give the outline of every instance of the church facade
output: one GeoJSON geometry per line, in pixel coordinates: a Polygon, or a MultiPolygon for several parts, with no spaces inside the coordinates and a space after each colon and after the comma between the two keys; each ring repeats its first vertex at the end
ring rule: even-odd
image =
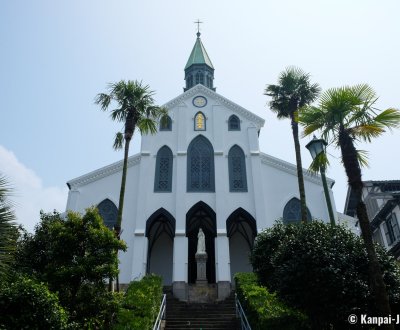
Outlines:
{"type": "MultiPolygon", "coordinates": [[[[298,185],[295,165],[261,152],[259,148],[259,133],[264,124],[264,120],[251,112],[218,94],[213,86],[214,68],[198,33],[196,41],[185,68],[186,85],[183,93],[164,105],[168,110],[168,117],[160,123],[158,134],[142,136],[140,153],[129,157],[125,201],[122,224],[122,238],[128,245],[127,251],[120,254],[120,283],[128,283],[149,273],[161,274],[165,285],[171,285],[175,296],[183,300],[187,300],[188,286],[196,281],[196,260],[197,236],[201,227],[205,235],[205,247],[208,257],[206,267],[207,282],[216,286],[219,300],[230,294],[233,276],[238,271],[252,271],[248,256],[257,233],[270,226],[279,218],[288,223],[300,220],[300,207],[298,185]]],[[[116,219],[122,168],[122,160],[79,177],[68,182],[69,191],[67,210],[82,212],[88,207],[96,205],[106,224],[111,227],[116,219]]],[[[304,171],[308,218],[329,219],[321,178],[304,171]]],[[[328,179],[329,188],[334,182],[328,179]]],[[[333,195],[330,190],[334,208],[333,195]]]]}

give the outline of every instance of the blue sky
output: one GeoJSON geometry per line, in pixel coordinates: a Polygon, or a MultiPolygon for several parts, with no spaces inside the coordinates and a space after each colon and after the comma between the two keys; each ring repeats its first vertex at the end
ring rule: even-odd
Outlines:
{"type": "MultiPolygon", "coordinates": [[[[15,188],[15,198],[19,221],[31,228],[38,219],[39,210],[65,209],[67,193],[66,181],[120,159],[123,153],[112,151],[112,139],[120,125],[115,123],[92,102],[96,94],[105,91],[107,84],[122,79],[140,79],[156,91],[156,102],[162,104],[182,93],[184,66],[195,41],[196,26],[193,22],[198,18],[205,23],[201,25],[202,39],[215,68],[215,84],[217,92],[267,120],[260,137],[261,151],[291,162],[295,160],[289,121],[278,121],[266,106],[267,97],[262,94],[266,84],[275,83],[279,74],[286,66],[295,65],[312,74],[312,79],[324,88],[360,83],[370,83],[380,97],[378,104],[379,108],[400,107],[398,79],[400,73],[399,48],[400,26],[398,22],[400,2],[394,0],[374,1],[370,0],[356,1],[334,0],[276,1],[263,0],[243,1],[212,0],[194,1],[134,1],[43,1],[8,0],[0,3],[0,92],[1,98],[0,171],[9,177],[15,188]]],[[[370,168],[364,170],[364,179],[399,179],[398,165],[400,161],[398,149],[400,133],[396,131],[376,140],[373,144],[359,147],[370,151],[370,168]]],[[[327,174],[336,181],[334,191],[338,210],[342,212],[346,191],[346,178],[336,151],[330,148],[332,166],[327,174]]],[[[303,164],[306,168],[311,161],[307,150],[303,148],[303,164]]],[[[135,140],[131,155],[139,150],[139,139],[135,140]]],[[[310,140],[303,138],[302,147],[310,140]]]]}

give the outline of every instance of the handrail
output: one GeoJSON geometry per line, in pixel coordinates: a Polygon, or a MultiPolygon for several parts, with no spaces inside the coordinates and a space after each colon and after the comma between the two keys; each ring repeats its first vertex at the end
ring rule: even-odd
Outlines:
{"type": "Polygon", "coordinates": [[[251,328],[248,321],[244,311],[241,305],[236,293],[235,294],[235,298],[236,314],[239,319],[240,317],[241,326],[241,330],[251,330],[251,328]]]}
{"type": "Polygon", "coordinates": [[[160,330],[161,328],[161,321],[165,319],[166,303],[166,294],[163,294],[162,302],[161,303],[159,312],[157,318],[153,327],[153,330],[160,330]]]}

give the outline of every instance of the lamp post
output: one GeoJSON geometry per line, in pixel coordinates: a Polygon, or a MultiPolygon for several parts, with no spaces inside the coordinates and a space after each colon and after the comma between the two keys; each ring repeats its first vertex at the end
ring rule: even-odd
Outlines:
{"type": "MultiPolygon", "coordinates": [[[[329,216],[331,225],[335,225],[335,221],[329,192],[325,173],[325,165],[322,164],[320,167],[320,171],[326,200],[329,216]]],[[[327,143],[325,140],[321,139],[317,139],[314,134],[313,140],[310,141],[306,146],[306,147],[310,152],[313,159],[314,160],[319,154],[324,153],[326,148],[327,143]]]]}

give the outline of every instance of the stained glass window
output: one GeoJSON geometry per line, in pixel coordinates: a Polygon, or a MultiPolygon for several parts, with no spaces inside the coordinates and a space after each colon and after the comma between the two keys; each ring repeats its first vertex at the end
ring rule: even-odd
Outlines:
{"type": "Polygon", "coordinates": [[[214,152],[211,144],[204,136],[197,136],[191,143],[188,148],[187,165],[187,191],[197,191],[212,192],[215,190],[214,175],[214,152]]]}
{"type": "Polygon", "coordinates": [[[109,229],[113,229],[117,222],[118,209],[112,201],[108,199],[104,199],[101,203],[98,204],[97,208],[101,217],[102,217],[104,223],[109,229]]]}
{"type": "Polygon", "coordinates": [[[233,131],[240,131],[240,119],[235,115],[233,115],[229,117],[228,124],[228,130],[233,131]]]}
{"type": "Polygon", "coordinates": [[[245,156],[243,150],[239,146],[235,145],[230,150],[228,156],[229,179],[230,191],[233,192],[246,192],[247,190],[246,166],[245,161],[245,156]]]}
{"type": "Polygon", "coordinates": [[[172,192],[172,179],[173,159],[172,152],[169,147],[163,146],[157,153],[155,174],[154,191],[157,192],[172,192]]]}
{"type": "Polygon", "coordinates": [[[206,120],[204,115],[202,112],[198,112],[195,116],[194,125],[195,130],[198,131],[202,131],[206,130],[206,120]]]}
{"type": "MultiPolygon", "coordinates": [[[[293,198],[285,205],[283,213],[283,222],[286,224],[294,223],[302,221],[301,220],[301,205],[300,200],[296,198],[293,198]]],[[[307,207],[307,218],[310,222],[311,220],[311,215],[307,207]]]]}

